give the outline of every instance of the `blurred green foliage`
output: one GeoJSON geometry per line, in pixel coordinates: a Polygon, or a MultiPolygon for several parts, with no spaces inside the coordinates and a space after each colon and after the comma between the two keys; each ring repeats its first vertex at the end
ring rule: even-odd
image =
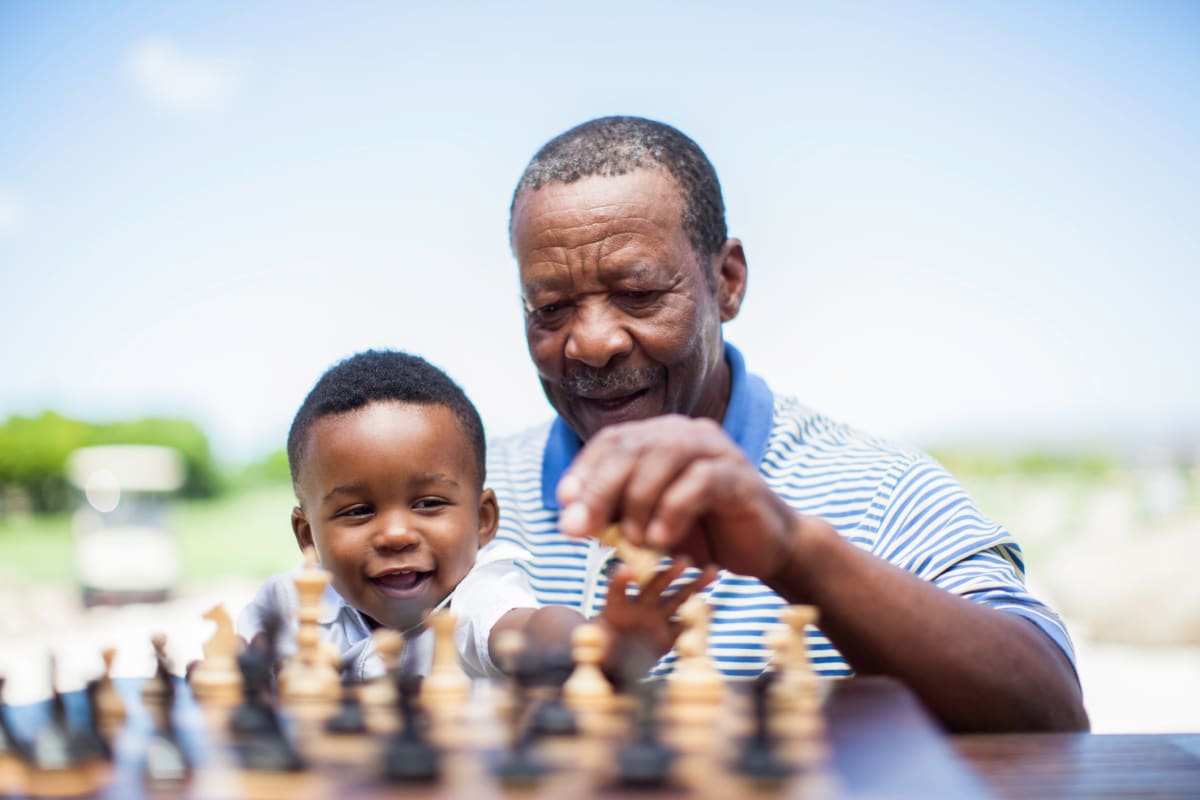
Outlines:
{"type": "Polygon", "coordinates": [[[185,481],[180,493],[185,497],[203,498],[216,496],[223,487],[221,474],[212,456],[206,435],[190,420],[156,417],[130,421],[91,423],[74,420],[52,411],[47,411],[35,417],[12,416],[0,428],[0,486],[17,488],[26,493],[33,511],[44,512],[67,510],[71,501],[64,469],[68,455],[78,447],[106,444],[141,444],[171,446],[181,452],[185,465],[185,481]]]}
{"type": "Polygon", "coordinates": [[[1119,469],[1119,459],[1101,449],[1072,451],[1028,450],[1003,451],[1003,450],[971,449],[939,449],[930,453],[951,473],[961,476],[993,477],[1007,475],[1023,477],[1072,476],[1088,480],[1101,480],[1113,476],[1119,469]]]}
{"type": "Polygon", "coordinates": [[[286,449],[280,448],[258,460],[250,463],[241,468],[235,475],[230,476],[229,481],[242,489],[255,487],[285,485],[290,487],[291,479],[286,449]]]}

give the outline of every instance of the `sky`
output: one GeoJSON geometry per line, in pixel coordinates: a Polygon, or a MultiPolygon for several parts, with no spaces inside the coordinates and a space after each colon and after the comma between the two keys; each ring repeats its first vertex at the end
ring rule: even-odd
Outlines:
{"type": "Polygon", "coordinates": [[[516,272],[506,237],[511,189],[529,158],[548,139],[585,119],[629,113],[672,123],[701,144],[721,177],[731,234],[743,240],[751,269],[746,303],[724,332],[774,388],[866,430],[921,446],[1115,436],[1163,443],[1200,433],[1200,313],[1200,4],[1184,2],[595,3],[46,3],[0,0],[0,418],[50,409],[95,422],[163,413],[196,419],[222,459],[246,461],[282,446],[293,413],[323,369],[368,346],[412,350],[446,369],[475,400],[491,435],[514,432],[551,415],[526,352],[516,272]]]}

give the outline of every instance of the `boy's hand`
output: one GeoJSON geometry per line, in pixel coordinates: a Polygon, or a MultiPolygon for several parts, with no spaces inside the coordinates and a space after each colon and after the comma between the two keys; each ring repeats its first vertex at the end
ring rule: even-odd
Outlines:
{"type": "Polygon", "coordinates": [[[627,597],[626,590],[634,575],[628,566],[623,565],[615,571],[610,580],[606,603],[597,620],[608,630],[610,643],[604,663],[604,671],[617,683],[626,684],[640,679],[660,657],[670,650],[681,630],[681,625],[674,615],[685,601],[709,584],[717,575],[716,567],[706,567],[696,578],[669,595],[663,593],[691,564],[685,559],[677,559],[649,580],[636,597],[627,597]]]}

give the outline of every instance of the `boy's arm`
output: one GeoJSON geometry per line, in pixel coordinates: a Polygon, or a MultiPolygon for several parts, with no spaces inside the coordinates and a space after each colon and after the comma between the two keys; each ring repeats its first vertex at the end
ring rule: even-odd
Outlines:
{"type": "MultiPolygon", "coordinates": [[[[596,621],[607,633],[606,653],[602,665],[606,674],[617,684],[638,680],[672,647],[680,631],[675,615],[682,604],[714,579],[716,571],[710,568],[672,594],[663,593],[688,567],[687,561],[679,560],[649,579],[636,597],[627,597],[626,590],[633,577],[630,569],[623,565],[612,576],[605,606],[596,621]]],[[[540,655],[570,653],[572,631],[586,620],[580,612],[563,606],[545,606],[540,608],[514,608],[502,616],[493,627],[489,636],[489,652],[494,663],[501,663],[496,646],[503,631],[518,631],[524,635],[527,651],[540,655]]]]}

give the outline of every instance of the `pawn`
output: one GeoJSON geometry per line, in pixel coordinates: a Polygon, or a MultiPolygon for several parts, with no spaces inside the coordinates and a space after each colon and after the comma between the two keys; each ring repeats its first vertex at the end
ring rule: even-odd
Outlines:
{"type": "Polygon", "coordinates": [[[762,672],[754,681],[753,695],[754,731],[743,743],[738,764],[738,772],[758,781],[777,781],[786,778],[793,771],[775,755],[775,738],[770,728],[770,711],[769,694],[776,677],[772,671],[762,672]]]}
{"type": "Polygon", "coordinates": [[[95,706],[98,717],[98,725],[106,740],[112,741],[124,723],[126,716],[126,708],[125,703],[112,681],[112,671],[116,653],[115,648],[109,647],[101,651],[104,667],[96,688],[95,706]]]}
{"type": "Polygon", "coordinates": [[[404,651],[406,641],[400,632],[384,627],[380,627],[370,635],[375,650],[383,664],[383,675],[366,682],[359,692],[359,697],[366,708],[368,716],[375,717],[380,710],[387,715],[391,715],[391,710],[396,708],[396,671],[400,665],[400,658],[404,651]]]}
{"type": "Polygon", "coordinates": [[[469,692],[469,681],[459,666],[454,638],[456,618],[445,609],[431,614],[426,621],[435,634],[432,666],[421,690],[422,699],[428,705],[443,707],[446,703],[454,704],[464,702],[469,692]]]}
{"type": "Polygon", "coordinates": [[[689,706],[716,706],[721,701],[724,688],[721,676],[708,654],[709,623],[711,611],[703,596],[693,594],[678,611],[684,629],[675,643],[679,661],[668,680],[668,695],[673,702],[689,706]]]}
{"type": "Polygon", "coordinates": [[[358,734],[365,733],[367,729],[364,712],[358,691],[359,685],[347,672],[343,678],[341,699],[338,710],[325,723],[325,731],[334,734],[358,734]]]}
{"type": "Polygon", "coordinates": [[[618,775],[620,782],[628,786],[645,787],[657,787],[665,785],[670,781],[672,765],[677,753],[661,742],[658,733],[657,705],[658,701],[658,687],[656,681],[641,681],[634,687],[640,701],[635,711],[634,732],[634,741],[618,752],[618,775]]]}
{"type": "Polygon", "coordinates": [[[575,668],[563,686],[565,702],[575,709],[590,709],[607,710],[615,703],[613,688],[600,667],[607,643],[607,635],[604,629],[595,623],[585,623],[572,630],[572,658],[575,664],[575,668]]]}
{"type": "Polygon", "coordinates": [[[531,721],[532,732],[541,735],[575,735],[578,731],[575,715],[564,703],[564,683],[571,673],[574,663],[569,652],[562,650],[555,650],[542,655],[540,671],[542,679],[548,690],[547,695],[534,709],[531,721]]]}
{"type": "Polygon", "coordinates": [[[436,779],[440,773],[440,757],[438,752],[423,734],[419,711],[416,700],[421,688],[421,676],[401,675],[398,670],[395,676],[398,710],[402,726],[389,740],[385,755],[385,774],[389,780],[396,782],[430,782],[436,779]]]}
{"type": "Polygon", "coordinates": [[[509,705],[509,746],[504,754],[494,763],[493,772],[505,783],[521,783],[531,781],[545,774],[547,768],[532,754],[531,747],[533,735],[529,719],[529,691],[533,671],[527,666],[532,659],[527,657],[525,636],[518,631],[506,630],[497,637],[496,647],[500,665],[510,678],[511,698],[509,705]]]}
{"type": "Polygon", "coordinates": [[[175,684],[164,655],[165,636],[161,644],[156,640],[155,645],[158,658],[158,668],[154,680],[161,685],[151,696],[156,697],[160,705],[156,710],[149,709],[155,719],[155,729],[146,746],[144,769],[148,781],[154,785],[175,784],[185,781],[191,772],[190,760],[177,735],[175,721],[175,684]]]}

